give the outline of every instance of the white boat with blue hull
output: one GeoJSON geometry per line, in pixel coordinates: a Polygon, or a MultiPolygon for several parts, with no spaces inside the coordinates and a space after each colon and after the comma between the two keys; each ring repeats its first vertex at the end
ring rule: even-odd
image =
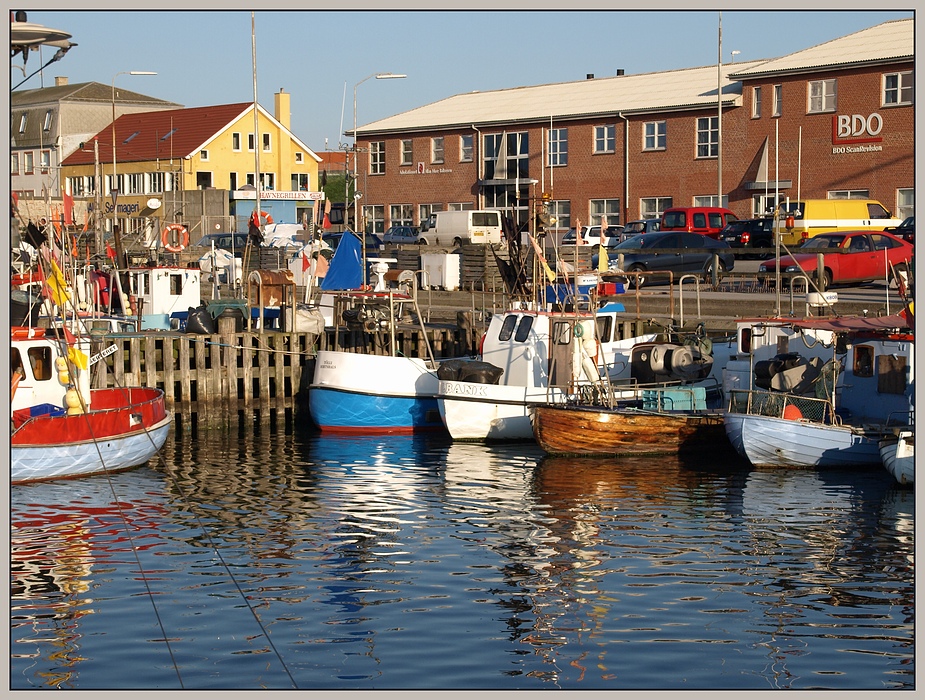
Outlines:
{"type": "Polygon", "coordinates": [[[879,443],[880,455],[885,469],[893,476],[897,483],[903,486],[910,486],[914,484],[914,427],[910,425],[895,429],[892,435],[885,436],[879,443]]]}
{"type": "Polygon", "coordinates": [[[897,426],[911,422],[911,387],[914,382],[914,345],[910,322],[904,315],[881,318],[825,318],[779,321],[790,326],[812,332],[792,337],[803,341],[802,351],[814,356],[807,360],[793,341],[784,353],[753,363],[753,389],[731,389],[724,419],[727,435],[736,451],[755,467],[817,468],[877,465],[881,463],[880,443],[897,426]],[[824,332],[832,333],[827,343],[824,332]]]}

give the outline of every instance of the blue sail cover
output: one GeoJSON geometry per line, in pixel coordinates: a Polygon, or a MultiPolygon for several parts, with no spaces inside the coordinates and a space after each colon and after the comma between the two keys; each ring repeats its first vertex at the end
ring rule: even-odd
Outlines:
{"type": "Polygon", "coordinates": [[[344,231],[331,260],[329,268],[320,286],[323,291],[357,289],[363,284],[362,263],[362,243],[358,235],[350,231],[344,231]]]}

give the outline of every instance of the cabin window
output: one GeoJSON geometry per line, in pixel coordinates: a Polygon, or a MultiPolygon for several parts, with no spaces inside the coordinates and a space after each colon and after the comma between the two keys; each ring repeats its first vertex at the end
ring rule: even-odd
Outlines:
{"type": "Polygon", "coordinates": [[[515,337],[515,341],[520,342],[525,342],[529,336],[533,322],[533,316],[523,316],[520,323],[519,323],[515,337]]]}
{"type": "Polygon", "coordinates": [[[178,296],[182,294],[183,284],[183,274],[170,274],[169,278],[170,288],[170,294],[174,296],[178,296]]]}
{"type": "Polygon", "coordinates": [[[28,350],[28,355],[34,379],[40,381],[45,381],[52,378],[52,366],[51,349],[47,347],[33,347],[28,350]]]}
{"type": "Polygon", "coordinates": [[[555,345],[566,345],[570,344],[572,337],[572,323],[560,321],[553,324],[553,341],[555,345]]]}
{"type": "Polygon", "coordinates": [[[506,341],[512,337],[517,320],[516,316],[511,315],[504,319],[499,336],[499,340],[506,341]]]}
{"type": "Polygon", "coordinates": [[[739,345],[739,352],[746,354],[751,353],[751,345],[752,333],[751,328],[743,328],[740,330],[739,345]]]}
{"type": "Polygon", "coordinates": [[[605,317],[597,317],[597,333],[598,337],[602,343],[611,342],[613,329],[613,318],[609,316],[605,317]]]}
{"type": "Polygon", "coordinates": [[[883,353],[877,359],[877,371],[878,393],[904,395],[906,388],[906,378],[907,374],[906,357],[897,354],[883,353]]]}
{"type": "Polygon", "coordinates": [[[11,348],[11,374],[19,373],[23,377],[25,377],[25,373],[21,356],[19,352],[18,348],[11,348]]]}
{"type": "Polygon", "coordinates": [[[852,370],[855,376],[860,377],[873,377],[873,364],[874,352],[872,346],[855,346],[854,351],[854,358],[852,370]]]}

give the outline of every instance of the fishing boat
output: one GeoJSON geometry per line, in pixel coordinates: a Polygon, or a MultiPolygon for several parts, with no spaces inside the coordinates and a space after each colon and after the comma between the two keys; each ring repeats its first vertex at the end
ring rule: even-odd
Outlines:
{"type": "Polygon", "coordinates": [[[166,440],[172,420],[166,411],[164,393],[161,389],[142,387],[90,389],[89,367],[98,357],[91,357],[89,339],[77,337],[64,328],[13,327],[11,331],[11,484],[79,476],[122,470],[142,464],[156,455],[166,440]]]}
{"type": "Polygon", "coordinates": [[[752,389],[731,389],[724,419],[727,436],[737,452],[757,467],[814,468],[881,464],[879,444],[897,426],[911,423],[914,379],[914,346],[911,319],[905,314],[884,317],[812,318],[774,321],[807,332],[794,336],[787,352],[753,364],[752,389]],[[807,359],[800,350],[814,357],[807,359]]]}
{"type": "Polygon", "coordinates": [[[670,454],[691,455],[708,451],[716,457],[718,448],[728,446],[722,412],[707,410],[704,387],[676,387],[644,390],[642,405],[623,407],[574,403],[554,404],[536,404],[531,407],[531,420],[536,441],[545,452],[552,455],[592,455],[633,456],[670,454]]]}
{"type": "Polygon", "coordinates": [[[900,428],[894,429],[893,434],[882,438],[879,443],[879,450],[884,467],[896,480],[902,486],[914,484],[914,430],[911,425],[900,428]]]}

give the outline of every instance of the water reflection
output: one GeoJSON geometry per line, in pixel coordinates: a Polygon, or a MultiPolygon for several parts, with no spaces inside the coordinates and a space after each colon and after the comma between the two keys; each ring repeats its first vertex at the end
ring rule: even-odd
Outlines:
{"type": "Polygon", "coordinates": [[[170,439],[163,463],[107,478],[33,485],[12,490],[13,600],[12,687],[123,688],[135,687],[376,689],[389,688],[723,688],[728,689],[913,687],[913,607],[914,492],[897,488],[881,473],[757,471],[739,463],[659,458],[547,458],[533,445],[490,446],[452,442],[437,436],[340,437],[248,424],[236,432],[179,433],[170,439]]]}

